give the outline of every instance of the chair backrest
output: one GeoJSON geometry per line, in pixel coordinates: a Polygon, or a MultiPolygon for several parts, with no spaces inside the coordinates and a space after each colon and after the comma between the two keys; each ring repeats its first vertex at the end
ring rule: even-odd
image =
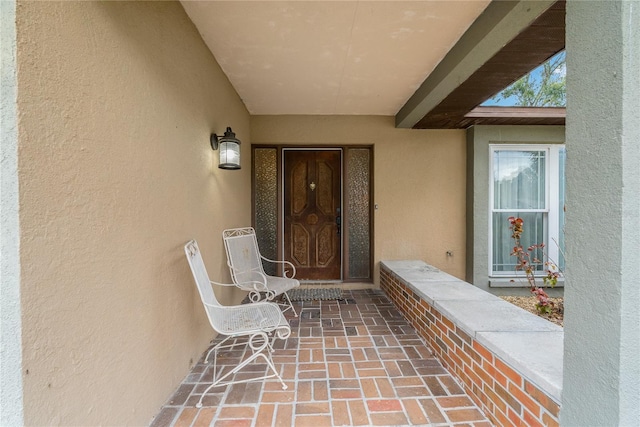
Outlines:
{"type": "Polygon", "coordinates": [[[252,227],[247,227],[243,228],[229,229],[223,231],[223,239],[227,255],[228,263],[231,268],[231,273],[234,283],[240,284],[255,281],[262,281],[264,272],[256,236],[255,231],[252,227]]]}
{"type": "Polygon", "coordinates": [[[222,308],[215,295],[199,249],[196,240],[191,240],[185,245],[184,249],[202,301],[210,322],[215,329],[218,330],[217,326],[221,315],[220,311],[215,308],[222,308]]]}

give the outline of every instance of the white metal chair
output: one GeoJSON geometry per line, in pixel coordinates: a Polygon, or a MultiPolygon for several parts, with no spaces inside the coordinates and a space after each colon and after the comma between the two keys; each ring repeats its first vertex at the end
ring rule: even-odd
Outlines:
{"type": "Polygon", "coordinates": [[[231,306],[222,306],[216,298],[211,285],[235,286],[210,281],[197,244],[193,239],[185,245],[184,249],[204,307],[211,325],[216,332],[226,337],[206,354],[205,363],[208,363],[209,357],[213,352],[213,382],[203,393],[196,407],[201,407],[203,398],[210,389],[217,386],[223,386],[276,377],[280,380],[283,389],[288,388],[276,370],[271,356],[275,339],[285,339],[289,337],[291,330],[289,325],[278,305],[270,302],[261,302],[231,306]],[[237,337],[247,337],[252,354],[228,372],[218,374],[217,359],[219,350],[228,349],[242,345],[247,346],[247,341],[241,340],[237,343],[237,337]],[[232,378],[237,372],[250,363],[260,358],[264,359],[268,366],[266,375],[236,380],[232,378]],[[234,342],[227,344],[233,338],[234,342]],[[273,373],[269,375],[269,368],[273,373]]]}
{"type": "Polygon", "coordinates": [[[254,303],[263,299],[270,301],[282,294],[285,302],[281,305],[287,307],[284,311],[292,310],[296,318],[298,315],[286,291],[300,286],[300,282],[295,278],[296,268],[290,261],[277,261],[268,259],[260,254],[255,231],[252,227],[239,228],[223,230],[223,238],[227,255],[228,264],[233,282],[239,287],[250,292],[249,297],[254,303]],[[263,260],[271,263],[282,264],[282,277],[266,275],[262,264],[263,260]],[[289,275],[286,274],[289,269],[289,275]]]}

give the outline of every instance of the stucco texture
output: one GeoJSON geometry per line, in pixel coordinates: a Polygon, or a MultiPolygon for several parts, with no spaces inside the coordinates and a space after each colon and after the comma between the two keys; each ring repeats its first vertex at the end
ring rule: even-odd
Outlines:
{"type": "MultiPolygon", "coordinates": [[[[20,221],[20,239],[23,345],[24,416],[26,425],[147,425],[205,348],[213,334],[202,310],[182,247],[191,237],[198,240],[212,279],[229,280],[220,230],[250,223],[250,163],[239,171],[218,170],[216,154],[209,148],[209,135],[231,125],[242,142],[244,160],[250,157],[250,119],[245,107],[178,2],[20,2],[17,6],[20,221]]],[[[240,301],[243,294],[232,290],[219,295],[224,303],[240,301]]]]}
{"type": "Polygon", "coordinates": [[[620,2],[567,2],[567,9],[567,148],[567,260],[565,294],[565,326],[562,426],[605,425],[640,426],[640,299],[638,251],[640,247],[640,117],[640,30],[640,1],[620,2]],[[597,22],[597,26],[583,24],[597,22]]]}
{"type": "Polygon", "coordinates": [[[395,128],[394,117],[382,116],[253,116],[251,124],[253,144],[278,144],[308,146],[339,145],[372,145],[374,149],[374,193],[373,202],[379,206],[374,212],[374,280],[379,283],[379,260],[420,259],[459,278],[465,278],[465,159],[466,147],[464,130],[416,130],[395,128]],[[451,251],[454,256],[447,256],[446,251],[451,251]]]}

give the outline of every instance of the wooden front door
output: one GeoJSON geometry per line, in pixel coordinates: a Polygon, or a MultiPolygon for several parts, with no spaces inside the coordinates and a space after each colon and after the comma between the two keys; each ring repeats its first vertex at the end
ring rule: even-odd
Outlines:
{"type": "Polygon", "coordinates": [[[340,234],[341,206],[341,150],[311,151],[285,150],[284,155],[284,244],[285,258],[295,265],[297,272],[296,277],[305,280],[341,280],[341,238],[340,234]]]}

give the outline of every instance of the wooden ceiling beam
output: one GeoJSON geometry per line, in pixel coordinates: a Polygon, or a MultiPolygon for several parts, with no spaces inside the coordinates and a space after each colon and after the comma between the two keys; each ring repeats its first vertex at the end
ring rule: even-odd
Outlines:
{"type": "MultiPolygon", "coordinates": [[[[498,92],[563,49],[565,32],[564,23],[566,1],[528,1],[493,1],[467,31],[420,87],[396,115],[396,126],[424,129],[435,128],[465,128],[475,124],[473,117],[466,117],[467,113],[498,92]]],[[[543,124],[544,118],[536,119],[543,124]]]]}

